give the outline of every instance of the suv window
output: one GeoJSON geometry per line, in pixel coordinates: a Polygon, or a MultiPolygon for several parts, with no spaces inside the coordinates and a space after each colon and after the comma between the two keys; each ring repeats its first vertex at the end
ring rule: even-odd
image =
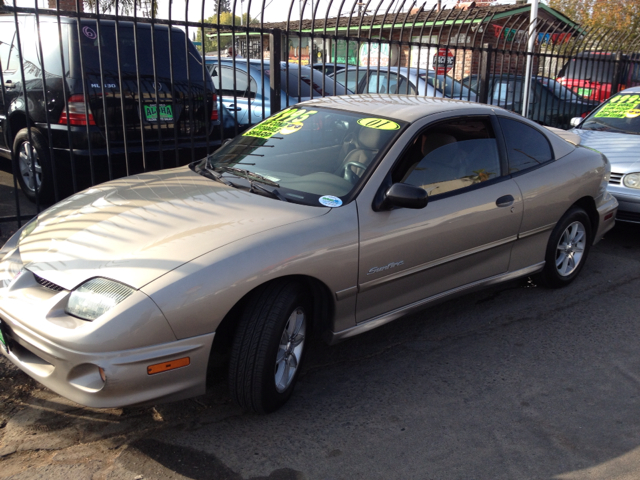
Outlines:
{"type": "Polygon", "coordinates": [[[509,173],[519,172],[542,164],[553,160],[553,155],[550,144],[545,136],[533,128],[519,121],[502,117],[498,117],[503,133],[507,148],[509,164],[509,173]]]}
{"type": "MultiPolygon", "coordinates": [[[[98,50],[99,43],[102,57],[103,71],[107,74],[117,75],[118,70],[115,25],[100,24],[100,43],[98,39],[95,24],[83,23],[82,34],[83,59],[86,72],[95,75],[99,75],[100,69],[98,50]]],[[[137,28],[137,43],[132,26],[120,25],[118,29],[120,57],[120,66],[123,74],[135,74],[139,67],[140,76],[153,76],[153,64],[150,60],[153,56],[151,37],[151,28],[137,28]],[[136,65],[136,43],[139,62],[136,65]]],[[[171,30],[172,44],[171,50],[173,66],[173,73],[175,81],[185,81],[190,77],[191,83],[202,78],[202,66],[200,56],[192,44],[188,41],[189,55],[189,61],[187,69],[187,58],[185,54],[185,33],[181,30],[175,28],[171,30]]],[[[167,30],[156,26],[154,34],[154,45],[156,56],[156,68],[157,76],[167,79],[171,78],[171,73],[169,57],[170,51],[167,30]]]]}
{"type": "Polygon", "coordinates": [[[401,161],[400,166],[401,172],[395,180],[424,188],[430,196],[451,192],[496,178],[501,175],[500,161],[496,139],[489,118],[472,118],[445,122],[429,128],[417,136],[409,150],[401,161]]]}
{"type": "Polygon", "coordinates": [[[12,42],[14,37],[14,33],[15,29],[13,21],[9,22],[0,22],[0,64],[3,71],[8,70],[9,55],[11,48],[12,42]]]}

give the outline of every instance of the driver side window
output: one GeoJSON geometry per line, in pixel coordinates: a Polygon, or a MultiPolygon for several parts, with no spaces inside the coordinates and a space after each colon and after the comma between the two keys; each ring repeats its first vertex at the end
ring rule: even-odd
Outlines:
{"type": "Polygon", "coordinates": [[[393,180],[424,188],[431,197],[472,186],[499,177],[501,173],[499,153],[494,133],[488,118],[465,118],[442,123],[428,128],[416,137],[412,145],[401,161],[399,170],[393,180]]]}

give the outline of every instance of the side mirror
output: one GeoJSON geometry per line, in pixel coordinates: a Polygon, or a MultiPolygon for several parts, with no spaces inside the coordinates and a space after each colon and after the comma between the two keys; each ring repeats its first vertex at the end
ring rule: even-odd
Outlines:
{"type": "Polygon", "coordinates": [[[428,202],[428,194],[424,189],[416,186],[403,183],[395,183],[387,191],[385,196],[387,202],[394,206],[413,209],[420,209],[425,207],[428,202]]]}
{"type": "Polygon", "coordinates": [[[570,121],[570,125],[573,127],[577,127],[581,124],[584,119],[581,117],[573,117],[570,121]]]}

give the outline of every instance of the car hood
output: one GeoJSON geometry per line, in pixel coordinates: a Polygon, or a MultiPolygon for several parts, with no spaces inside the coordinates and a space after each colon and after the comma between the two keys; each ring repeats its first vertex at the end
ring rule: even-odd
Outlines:
{"type": "Polygon", "coordinates": [[[227,186],[196,174],[187,167],[174,169],[115,180],[72,196],[40,214],[36,228],[21,240],[19,248],[22,261],[26,268],[35,274],[69,291],[93,276],[109,278],[138,289],[162,275],[208,252],[240,239],[289,224],[325,214],[330,210],[322,206],[314,207],[284,202],[227,186]]]}
{"type": "Polygon", "coordinates": [[[605,155],[611,163],[613,172],[622,173],[628,173],[634,171],[640,171],[640,135],[577,129],[574,129],[570,131],[580,136],[582,145],[592,148],[599,151],[605,155]]]}

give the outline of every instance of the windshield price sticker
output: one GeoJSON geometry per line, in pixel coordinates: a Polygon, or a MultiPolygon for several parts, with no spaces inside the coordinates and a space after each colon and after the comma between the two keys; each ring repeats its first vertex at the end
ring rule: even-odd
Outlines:
{"type": "Polygon", "coordinates": [[[321,197],[320,197],[319,201],[322,205],[333,208],[342,206],[342,200],[338,197],[330,195],[326,195],[321,197]]]}
{"type": "Polygon", "coordinates": [[[362,126],[369,128],[380,130],[396,130],[400,129],[400,125],[395,122],[389,120],[377,118],[364,118],[358,120],[357,123],[362,126]]]}
{"type": "Polygon", "coordinates": [[[317,113],[318,111],[293,108],[289,108],[271,117],[252,128],[243,134],[243,136],[248,136],[267,139],[279,133],[285,135],[291,134],[300,130],[304,126],[303,122],[311,116],[317,113]]]}
{"type": "Polygon", "coordinates": [[[611,99],[595,116],[595,118],[635,118],[640,116],[640,95],[634,94],[636,95],[620,95],[611,99]]]}

